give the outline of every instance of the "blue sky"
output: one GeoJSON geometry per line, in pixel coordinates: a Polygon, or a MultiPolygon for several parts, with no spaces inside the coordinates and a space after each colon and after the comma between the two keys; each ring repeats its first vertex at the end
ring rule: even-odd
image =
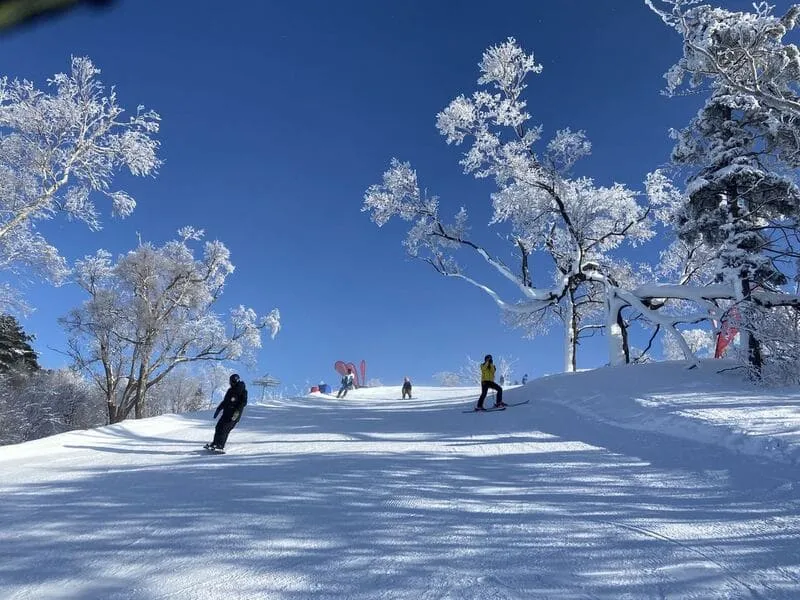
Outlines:
{"type": "MultiPolygon", "coordinates": [[[[139,202],[133,217],[120,221],[105,217],[103,230],[93,235],[82,225],[60,221],[48,224],[48,234],[70,260],[103,248],[119,254],[135,246],[137,234],[160,245],[187,223],[199,227],[228,246],[237,269],[229,281],[222,308],[242,303],[264,313],[276,306],[281,309],[284,329],[275,341],[266,341],[256,369],[239,368],[247,378],[267,371],[288,384],[336,380],[332,365],[338,359],[368,362],[368,375],[399,386],[405,374],[421,384],[440,370],[457,370],[468,354],[476,358],[488,352],[519,358],[517,376],[559,372],[562,365],[562,332],[528,341],[502,325],[491,299],[462,282],[441,278],[425,264],[406,258],[401,243],[406,227],[395,222],[379,230],[360,209],[365,188],[378,181],[392,156],[411,161],[424,184],[454,211],[462,204],[470,208],[477,238],[493,240],[497,232],[480,233],[488,217],[490,184],[461,174],[458,148],[447,146],[435,129],[435,115],[455,96],[475,90],[479,57],[485,48],[513,35],[545,68],[530,84],[529,109],[548,137],[559,128],[585,129],[593,144],[593,155],[575,169],[605,184],[620,181],[640,190],[644,175],[669,159],[668,128],[684,126],[699,105],[699,97],[664,98],[662,73],[679,58],[680,39],[640,2],[535,1],[383,2],[371,0],[263,2],[120,0],[108,11],[80,10],[0,38],[4,74],[43,82],[55,72],[67,70],[70,55],[89,55],[102,70],[103,82],[116,85],[122,105],[133,110],[138,103],[160,112],[163,168],[156,179],[122,180],[139,202]]],[[[21,323],[38,338],[35,346],[45,367],[62,366],[65,337],[55,320],[83,299],[74,288],[31,285],[26,293],[37,311],[21,323]]],[[[606,362],[604,341],[596,339],[579,350],[579,368],[589,368],[606,362]]]]}

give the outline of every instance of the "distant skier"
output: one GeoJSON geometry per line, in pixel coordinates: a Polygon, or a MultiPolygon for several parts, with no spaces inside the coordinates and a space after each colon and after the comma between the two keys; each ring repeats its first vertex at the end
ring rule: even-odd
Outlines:
{"type": "Polygon", "coordinates": [[[245,384],[238,374],[232,374],[229,379],[230,386],[222,400],[216,409],[213,416],[216,419],[220,412],[223,412],[216,425],[214,439],[211,443],[205,445],[206,449],[219,451],[223,451],[229,434],[233,428],[237,425],[242,416],[244,408],[247,404],[247,392],[245,384]]]}
{"type": "Polygon", "coordinates": [[[526,384],[528,379],[528,375],[526,374],[524,374],[522,378],[522,385],[524,385],[526,384]]]}
{"type": "Polygon", "coordinates": [[[406,394],[410,400],[411,399],[412,391],[412,385],[410,380],[407,376],[404,378],[404,382],[402,386],[402,399],[406,399],[406,394]]]}
{"type": "Polygon", "coordinates": [[[351,367],[347,367],[347,374],[342,377],[341,382],[341,386],[337,394],[337,398],[342,398],[346,397],[347,391],[353,388],[354,384],[354,375],[351,367]]]}
{"type": "Polygon", "coordinates": [[[499,382],[500,386],[504,386],[505,384],[505,379],[504,375],[501,375],[499,379],[499,382]]]}
{"type": "Polygon", "coordinates": [[[497,391],[496,401],[494,405],[495,408],[502,408],[506,406],[502,399],[503,390],[501,386],[497,385],[494,380],[496,369],[491,355],[486,355],[484,362],[480,365],[481,373],[481,394],[478,400],[478,404],[475,408],[476,411],[482,411],[486,410],[483,405],[487,394],[490,389],[497,391]]]}

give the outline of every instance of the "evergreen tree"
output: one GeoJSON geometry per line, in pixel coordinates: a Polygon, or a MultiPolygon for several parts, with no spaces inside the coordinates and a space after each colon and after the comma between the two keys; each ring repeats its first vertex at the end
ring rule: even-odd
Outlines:
{"type": "Polygon", "coordinates": [[[0,315],[0,372],[4,373],[11,370],[36,371],[40,369],[37,359],[37,355],[29,343],[34,340],[34,336],[26,334],[15,317],[8,315],[0,315]]]}
{"type": "MultiPolygon", "coordinates": [[[[717,280],[734,283],[743,314],[752,312],[751,293],[756,290],[779,293],[788,280],[800,253],[797,237],[800,212],[800,189],[793,181],[792,170],[796,165],[782,144],[783,138],[775,136],[775,113],[739,93],[720,87],[712,95],[690,125],[678,135],[678,143],[673,153],[673,160],[679,165],[695,169],[687,183],[687,200],[675,223],[678,236],[689,244],[701,239],[716,255],[717,280]]],[[[762,353],[756,332],[745,326],[749,362],[759,372],[762,365],[762,353]]]]}

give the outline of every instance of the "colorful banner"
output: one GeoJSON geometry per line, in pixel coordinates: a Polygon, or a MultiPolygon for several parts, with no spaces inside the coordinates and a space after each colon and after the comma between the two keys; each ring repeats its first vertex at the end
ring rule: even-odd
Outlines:
{"type": "Polygon", "coordinates": [[[352,370],[356,387],[363,387],[366,383],[366,361],[362,359],[360,363],[360,378],[359,375],[359,371],[353,362],[346,363],[340,360],[336,361],[334,367],[337,373],[342,376],[346,375],[349,367],[352,370]]]}
{"type": "Polygon", "coordinates": [[[739,330],[739,324],[741,319],[740,314],[734,305],[722,319],[721,323],[720,330],[717,336],[715,352],[715,358],[721,358],[724,354],[725,350],[728,346],[735,338],[739,330]]]}

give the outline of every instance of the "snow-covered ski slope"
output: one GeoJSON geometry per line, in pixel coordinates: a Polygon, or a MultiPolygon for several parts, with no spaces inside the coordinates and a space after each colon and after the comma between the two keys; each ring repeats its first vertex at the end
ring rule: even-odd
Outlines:
{"type": "Polygon", "coordinates": [[[509,402],[529,398],[531,403],[492,414],[462,414],[478,397],[475,389],[415,387],[412,401],[400,401],[400,387],[353,390],[344,401],[320,395],[249,407],[241,424],[230,436],[227,455],[212,455],[200,448],[212,435],[211,412],[155,418],[0,448],[0,598],[5,600],[76,599],[415,599],[427,600],[750,599],[800,599],[799,395],[797,389],[767,390],[750,386],[731,373],[717,375],[711,362],[692,372],[673,362],[548,377],[506,392],[509,402]]]}

